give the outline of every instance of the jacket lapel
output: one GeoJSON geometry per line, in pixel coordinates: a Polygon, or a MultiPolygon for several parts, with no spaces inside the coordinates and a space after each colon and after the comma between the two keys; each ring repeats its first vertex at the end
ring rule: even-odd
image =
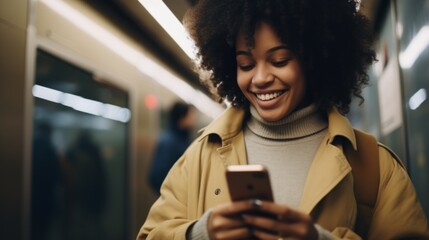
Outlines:
{"type": "Polygon", "coordinates": [[[326,137],[324,143],[322,143],[317,152],[309,171],[305,185],[303,195],[301,199],[300,208],[303,211],[309,214],[322,199],[325,196],[352,170],[341,149],[328,143],[326,137]]]}
{"type": "Polygon", "coordinates": [[[341,144],[334,144],[337,137],[343,137],[349,141],[353,148],[356,148],[355,136],[353,130],[347,118],[343,117],[335,108],[330,111],[328,116],[329,122],[329,127],[327,136],[325,137],[316,154],[309,171],[306,181],[300,205],[301,210],[309,214],[315,207],[343,178],[351,172],[351,168],[343,152],[343,148],[341,144]]]}

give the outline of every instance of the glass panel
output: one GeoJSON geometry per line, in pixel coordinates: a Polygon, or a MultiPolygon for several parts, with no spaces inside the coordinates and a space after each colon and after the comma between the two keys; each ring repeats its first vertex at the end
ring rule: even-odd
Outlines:
{"type": "Polygon", "coordinates": [[[411,1],[402,0],[396,1],[398,17],[397,28],[400,41],[399,50],[400,54],[399,56],[403,79],[404,87],[404,95],[406,102],[407,136],[410,159],[409,160],[409,168],[411,177],[414,183],[421,202],[427,215],[429,216],[429,146],[429,128],[426,126],[429,121],[429,105],[426,98],[429,90],[429,73],[428,69],[429,63],[429,0],[415,0],[411,1]]]}
{"type": "Polygon", "coordinates": [[[362,95],[364,99],[364,103],[361,103],[361,100],[357,98],[353,99],[353,100],[350,106],[350,111],[347,116],[353,127],[366,131],[374,135],[378,139],[380,139],[380,118],[379,114],[373,114],[375,113],[379,113],[378,93],[377,84],[377,80],[374,74],[373,66],[368,72],[369,78],[369,84],[362,91],[362,95]]]}
{"type": "Polygon", "coordinates": [[[374,66],[374,72],[377,78],[377,82],[380,119],[380,141],[390,147],[400,158],[405,164],[407,160],[405,138],[405,132],[403,120],[403,105],[400,78],[400,73],[398,63],[396,38],[394,32],[394,28],[392,12],[392,6],[390,3],[389,6],[386,10],[386,14],[383,22],[381,26],[381,30],[376,50],[378,61],[374,66]]]}
{"type": "Polygon", "coordinates": [[[364,105],[358,106],[359,99],[355,99],[351,107],[351,111],[348,116],[353,126],[369,132],[373,134],[383,143],[392,149],[400,158],[405,163],[407,159],[406,155],[405,132],[403,121],[403,105],[401,89],[400,74],[397,55],[397,47],[392,20],[392,7],[389,3],[384,11],[380,15],[382,20],[379,27],[379,33],[375,47],[378,61],[373,64],[369,70],[369,86],[362,90],[363,96],[365,99],[364,105]]]}
{"type": "Polygon", "coordinates": [[[42,50],[37,50],[36,76],[33,88],[34,104],[34,122],[32,168],[32,239],[126,239],[127,198],[128,192],[127,184],[128,138],[130,112],[128,108],[128,93],[106,83],[94,80],[91,73],[62,60],[42,50]]]}

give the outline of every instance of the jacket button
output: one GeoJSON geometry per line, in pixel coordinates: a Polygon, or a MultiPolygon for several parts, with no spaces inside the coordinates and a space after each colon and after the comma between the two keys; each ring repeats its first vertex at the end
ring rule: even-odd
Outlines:
{"type": "Polygon", "coordinates": [[[216,194],[214,195],[219,195],[221,191],[222,190],[218,188],[216,189],[215,189],[214,193],[216,194]]]}

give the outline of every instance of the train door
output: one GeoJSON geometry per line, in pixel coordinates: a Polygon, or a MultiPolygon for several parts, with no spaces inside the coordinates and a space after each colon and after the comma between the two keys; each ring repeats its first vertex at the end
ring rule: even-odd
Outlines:
{"type": "Polygon", "coordinates": [[[31,239],[126,239],[128,185],[129,141],[129,126],[130,114],[128,93],[120,88],[96,80],[90,72],[38,48],[36,55],[35,81],[32,91],[34,98],[32,161],[31,202],[31,239]]]}

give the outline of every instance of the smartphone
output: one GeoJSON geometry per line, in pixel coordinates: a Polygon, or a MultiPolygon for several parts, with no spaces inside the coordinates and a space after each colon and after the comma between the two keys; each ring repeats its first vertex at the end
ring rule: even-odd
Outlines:
{"type": "Polygon", "coordinates": [[[226,176],[230,195],[232,201],[255,199],[270,201],[273,201],[273,197],[272,190],[270,182],[269,174],[266,168],[262,165],[229,165],[226,170],[226,176]]]}

